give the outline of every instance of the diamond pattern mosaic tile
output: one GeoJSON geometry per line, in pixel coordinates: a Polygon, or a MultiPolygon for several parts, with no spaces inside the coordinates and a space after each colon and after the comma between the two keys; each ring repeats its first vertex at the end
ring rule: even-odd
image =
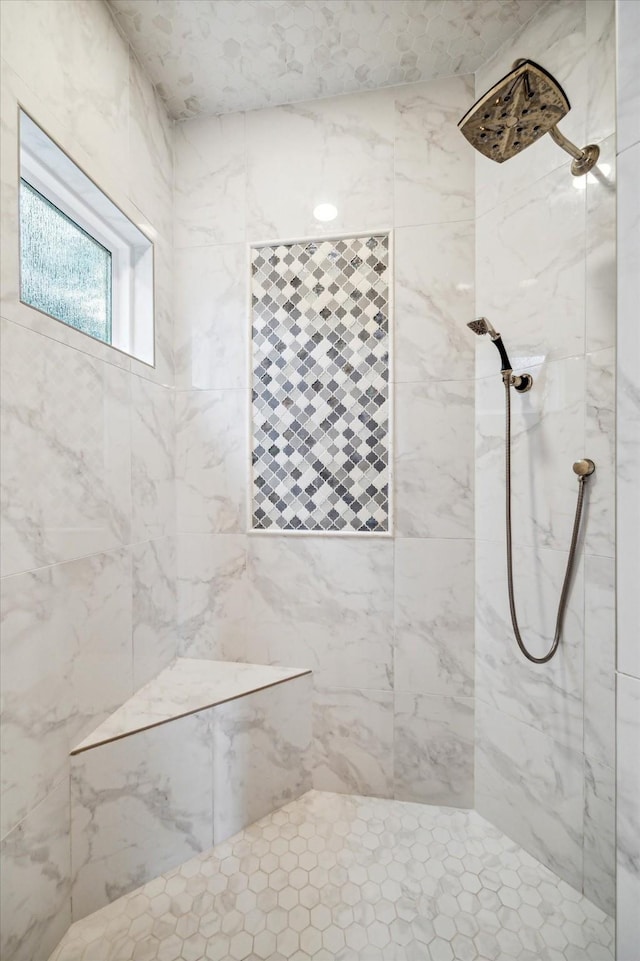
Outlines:
{"type": "Polygon", "coordinates": [[[389,530],[389,239],[387,234],[346,239],[268,246],[254,249],[252,259],[253,417],[253,528],[258,530],[384,532],[389,530]]]}
{"type": "Polygon", "coordinates": [[[396,801],[310,792],[209,851],[197,856],[73,925],[49,961],[322,961],[613,961],[613,920],[474,812],[396,801]]]}

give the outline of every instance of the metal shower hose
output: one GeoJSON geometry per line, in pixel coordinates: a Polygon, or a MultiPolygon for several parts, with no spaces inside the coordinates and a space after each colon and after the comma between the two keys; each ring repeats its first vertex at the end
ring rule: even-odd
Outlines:
{"type": "Polygon", "coordinates": [[[569,554],[557,612],[554,637],[549,651],[543,657],[535,657],[527,649],[520,633],[515,603],[513,580],[511,497],[511,421],[510,384],[505,377],[506,427],[506,456],[505,460],[506,478],[506,536],[507,558],[508,590],[511,619],[516,640],[521,651],[528,660],[537,664],[545,663],[552,659],[558,648],[569,591],[579,533],[585,490],[585,476],[578,476],[579,488],[569,554]]]}

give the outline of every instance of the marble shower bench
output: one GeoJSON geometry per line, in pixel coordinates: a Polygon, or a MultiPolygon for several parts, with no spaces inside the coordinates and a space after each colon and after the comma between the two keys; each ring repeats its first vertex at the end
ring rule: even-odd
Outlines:
{"type": "Polygon", "coordinates": [[[179,658],[129,699],[71,751],[71,841],[73,918],[74,922],[196,854],[213,846],[310,789],[311,700],[311,671],[304,669],[291,669],[240,663],[179,658]]]}

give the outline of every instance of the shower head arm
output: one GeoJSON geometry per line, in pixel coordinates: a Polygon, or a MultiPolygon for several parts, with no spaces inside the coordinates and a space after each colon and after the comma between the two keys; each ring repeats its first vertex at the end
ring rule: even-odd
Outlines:
{"type": "Polygon", "coordinates": [[[593,144],[587,145],[584,149],[580,149],[561,133],[556,124],[547,131],[555,143],[574,158],[574,162],[571,168],[572,172],[576,177],[585,174],[590,171],[597,161],[599,156],[599,148],[593,144]]]}

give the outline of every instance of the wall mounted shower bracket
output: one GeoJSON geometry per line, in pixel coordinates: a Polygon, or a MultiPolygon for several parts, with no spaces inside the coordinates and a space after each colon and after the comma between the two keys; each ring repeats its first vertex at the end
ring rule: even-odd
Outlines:
{"type": "Polygon", "coordinates": [[[506,386],[511,386],[519,393],[524,393],[530,391],[534,382],[532,377],[528,372],[520,375],[514,375],[511,370],[502,370],[503,382],[506,386]]]}

